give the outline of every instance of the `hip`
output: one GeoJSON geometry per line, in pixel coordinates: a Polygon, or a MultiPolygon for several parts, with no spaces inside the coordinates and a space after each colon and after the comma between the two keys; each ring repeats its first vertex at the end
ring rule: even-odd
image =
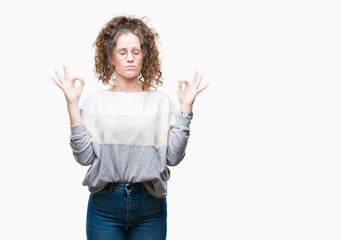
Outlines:
{"type": "Polygon", "coordinates": [[[167,206],[166,197],[162,198],[157,198],[151,195],[146,189],[142,183],[108,183],[104,189],[96,193],[91,193],[89,199],[88,210],[112,218],[124,220],[132,223],[151,216],[167,215],[167,206]]]}

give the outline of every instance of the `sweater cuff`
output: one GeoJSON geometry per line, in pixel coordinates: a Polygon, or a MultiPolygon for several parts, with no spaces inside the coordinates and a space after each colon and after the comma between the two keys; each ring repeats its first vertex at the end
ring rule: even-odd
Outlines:
{"type": "Polygon", "coordinates": [[[71,131],[71,136],[75,136],[83,133],[86,132],[85,126],[82,124],[74,126],[72,126],[70,127],[71,131]]]}
{"type": "Polygon", "coordinates": [[[177,123],[182,126],[189,127],[192,119],[194,117],[192,116],[187,116],[183,114],[180,111],[177,116],[177,123]]]}

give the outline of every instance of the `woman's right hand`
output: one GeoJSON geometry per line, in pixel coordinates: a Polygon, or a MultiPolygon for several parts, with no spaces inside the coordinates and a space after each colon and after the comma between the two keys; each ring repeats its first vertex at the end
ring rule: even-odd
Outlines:
{"type": "Polygon", "coordinates": [[[67,69],[66,65],[63,65],[64,71],[64,78],[62,78],[62,77],[57,70],[55,70],[56,76],[57,74],[57,79],[53,77],[52,78],[52,79],[56,84],[59,87],[63,90],[66,100],[68,104],[78,103],[80,97],[84,87],[85,83],[84,78],[76,77],[69,78],[67,69]],[[75,81],[79,80],[81,84],[79,86],[75,86],[75,81]]]}

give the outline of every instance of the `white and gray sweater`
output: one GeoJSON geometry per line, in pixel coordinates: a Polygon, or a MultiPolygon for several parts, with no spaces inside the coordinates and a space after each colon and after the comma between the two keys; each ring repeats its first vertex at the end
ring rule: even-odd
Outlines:
{"type": "Polygon", "coordinates": [[[116,92],[104,90],[95,93],[88,97],[81,107],[81,112],[83,123],[76,126],[71,126],[70,144],[75,158],[80,164],[86,166],[91,165],[83,181],[83,185],[88,187],[91,193],[100,192],[108,182],[121,182],[130,183],[142,182],[150,194],[159,198],[165,197],[167,193],[167,181],[171,175],[167,166],[174,166],[180,163],[184,157],[189,135],[191,116],[186,116],[177,111],[169,97],[164,93],[159,91],[139,92],[116,92]]]}

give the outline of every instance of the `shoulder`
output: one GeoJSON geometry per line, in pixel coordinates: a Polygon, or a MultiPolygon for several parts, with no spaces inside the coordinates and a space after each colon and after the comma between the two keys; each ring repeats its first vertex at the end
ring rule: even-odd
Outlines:
{"type": "Polygon", "coordinates": [[[104,101],[106,97],[107,93],[107,90],[100,90],[102,91],[98,91],[91,94],[86,98],[81,107],[81,109],[85,109],[91,111],[95,110],[94,109],[98,104],[99,103],[104,101]]]}
{"type": "Polygon", "coordinates": [[[165,101],[171,101],[170,97],[164,92],[159,90],[150,90],[150,95],[152,96],[156,99],[162,100],[165,101]]]}
{"type": "Polygon", "coordinates": [[[164,92],[159,90],[153,90],[151,91],[150,92],[151,96],[153,96],[152,98],[154,103],[156,103],[157,102],[162,109],[168,111],[175,112],[176,110],[175,104],[174,103],[170,97],[164,92]]]}
{"type": "Polygon", "coordinates": [[[94,92],[89,95],[86,99],[85,102],[88,101],[99,99],[106,95],[107,90],[99,90],[101,91],[94,92]]]}

